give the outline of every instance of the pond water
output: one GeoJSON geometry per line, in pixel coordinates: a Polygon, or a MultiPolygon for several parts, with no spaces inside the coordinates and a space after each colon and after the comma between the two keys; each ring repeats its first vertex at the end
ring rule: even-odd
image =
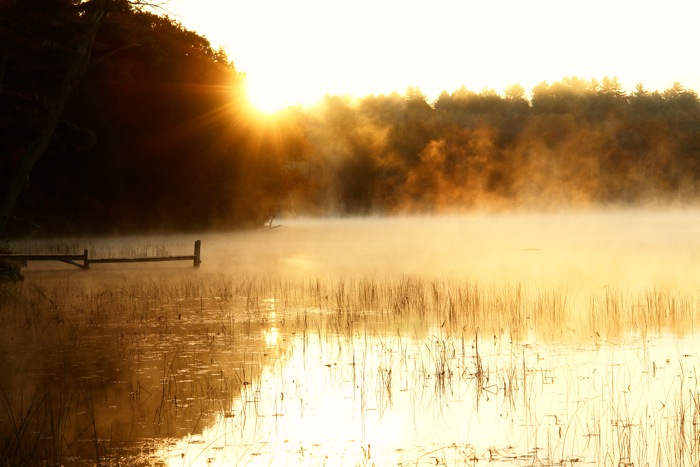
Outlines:
{"type": "MultiPolygon", "coordinates": [[[[189,263],[95,265],[88,272],[63,264],[31,263],[25,270],[26,282],[2,286],[0,297],[3,359],[0,363],[0,423],[3,461],[69,465],[382,465],[631,465],[697,465],[700,460],[700,417],[695,324],[700,316],[698,301],[700,212],[694,210],[577,213],[307,220],[283,219],[273,229],[202,235],[202,267],[194,270],[189,263]]],[[[14,247],[26,251],[88,248],[99,255],[190,254],[195,237],[189,235],[24,242],[14,247]]]]}

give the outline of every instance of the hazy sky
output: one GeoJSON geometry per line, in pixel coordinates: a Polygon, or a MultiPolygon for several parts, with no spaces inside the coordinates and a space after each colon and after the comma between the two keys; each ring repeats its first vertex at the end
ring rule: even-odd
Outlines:
{"type": "Polygon", "coordinates": [[[404,92],[408,86],[417,86],[432,99],[443,90],[451,92],[463,85],[477,92],[488,86],[501,93],[507,85],[517,83],[529,90],[544,79],[551,83],[571,74],[587,79],[617,76],[629,91],[640,81],[650,90],[664,90],[677,81],[689,88],[700,92],[700,66],[697,59],[700,42],[700,3],[696,0],[432,0],[426,1],[354,0],[171,0],[165,6],[185,27],[205,35],[215,47],[223,46],[239,70],[247,74],[252,100],[262,106],[277,106],[312,102],[327,93],[363,96],[372,93],[404,92]]]}

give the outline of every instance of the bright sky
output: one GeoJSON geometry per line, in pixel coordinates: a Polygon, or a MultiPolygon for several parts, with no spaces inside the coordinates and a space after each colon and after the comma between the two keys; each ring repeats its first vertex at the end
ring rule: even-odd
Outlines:
{"type": "Polygon", "coordinates": [[[444,89],[451,93],[462,85],[475,92],[487,87],[501,93],[510,84],[520,83],[528,91],[542,81],[554,82],[571,75],[587,79],[617,76],[629,91],[640,81],[649,90],[664,90],[677,81],[686,87],[700,92],[700,67],[697,56],[700,39],[700,3],[696,0],[402,0],[170,0],[165,6],[185,27],[206,36],[214,47],[223,46],[239,71],[246,72],[252,103],[269,110],[298,103],[311,104],[327,93],[360,96],[397,91],[401,93],[409,86],[417,86],[432,100],[444,89]]]}

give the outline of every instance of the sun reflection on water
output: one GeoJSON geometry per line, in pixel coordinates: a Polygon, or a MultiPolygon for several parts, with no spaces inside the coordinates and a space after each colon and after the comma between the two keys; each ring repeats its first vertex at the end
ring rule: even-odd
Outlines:
{"type": "Polygon", "coordinates": [[[276,310],[280,302],[280,300],[273,298],[267,298],[262,300],[268,313],[266,319],[266,321],[270,323],[270,328],[262,330],[263,340],[268,348],[277,345],[278,333],[278,329],[276,325],[277,319],[277,314],[276,310]]]}
{"type": "Polygon", "coordinates": [[[695,372],[698,362],[692,337],[679,340],[666,335],[647,340],[628,338],[626,342],[592,342],[574,349],[559,345],[513,344],[497,339],[467,345],[455,336],[443,336],[438,328],[433,335],[415,339],[386,335],[359,334],[354,336],[311,334],[291,336],[287,357],[267,365],[257,383],[244,387],[233,403],[232,416],[221,416],[198,437],[185,437],[163,454],[169,465],[215,464],[272,465],[472,465],[482,459],[493,465],[569,463],[604,463],[604,455],[620,459],[642,458],[655,466],[661,448],[673,449],[668,430],[679,432],[678,412],[698,410],[692,399],[698,390],[695,372]]]}
{"type": "MultiPolygon", "coordinates": [[[[97,269],[58,277],[56,272],[28,274],[17,311],[3,315],[7,369],[1,386],[18,404],[5,410],[0,426],[13,425],[12,412],[21,414],[48,391],[57,397],[73,387],[75,418],[76,433],[66,429],[70,450],[91,445],[91,433],[98,433],[102,459],[148,451],[146,463],[158,465],[478,465],[700,465],[700,391],[696,373],[699,363],[693,332],[700,315],[698,290],[700,214],[671,213],[658,216],[490,216],[428,221],[416,219],[285,222],[284,229],[211,238],[205,251],[216,251],[199,271],[97,269]]],[[[40,424],[55,414],[49,404],[34,417],[40,424]]],[[[89,447],[75,457],[94,461],[96,449],[89,447]]],[[[49,435],[39,440],[54,449],[49,435]]]]}
{"type": "Polygon", "coordinates": [[[263,330],[264,341],[267,346],[273,346],[277,344],[278,334],[278,329],[275,327],[273,327],[268,330],[263,330]]]}

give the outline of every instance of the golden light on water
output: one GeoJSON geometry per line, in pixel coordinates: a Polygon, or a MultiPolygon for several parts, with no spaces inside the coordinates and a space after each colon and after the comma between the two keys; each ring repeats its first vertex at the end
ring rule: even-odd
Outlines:
{"type": "MultiPolygon", "coordinates": [[[[691,393],[696,390],[694,332],[678,337],[642,323],[669,305],[675,310],[659,322],[673,330],[671,315],[693,314],[664,287],[690,289],[689,306],[694,302],[698,223],[693,212],[615,212],[550,215],[492,215],[463,217],[284,221],[285,229],[266,233],[256,251],[238,252],[237,269],[258,268],[264,263],[273,276],[282,270],[290,278],[332,277],[330,289],[320,292],[318,307],[298,309],[272,299],[261,300],[277,322],[276,342],[286,341],[284,356],[264,368],[258,383],[243,388],[233,402],[234,417],[222,417],[200,443],[183,442],[186,461],[205,457],[215,464],[239,463],[256,465],[329,463],[392,465],[471,465],[484,460],[493,465],[580,463],[604,464],[610,458],[629,464],[635,459],[657,466],[684,441],[666,434],[679,432],[677,413],[696,410],[691,393]],[[427,319],[401,325],[372,315],[374,309],[425,312],[427,319]],[[464,319],[477,311],[453,311],[462,318],[451,327],[447,305],[472,301],[483,312],[472,326],[464,319]],[[474,296],[452,286],[469,277],[481,280],[481,292],[474,290],[474,296]],[[500,313],[524,315],[498,324],[500,313]],[[441,306],[422,295],[427,291],[445,304],[441,306]],[[372,295],[374,283],[387,304],[372,295]],[[377,271],[390,271],[390,277],[377,276],[377,271]]],[[[183,461],[175,455],[173,465],[183,461]]]]}
{"type": "MultiPolygon", "coordinates": [[[[698,465],[700,450],[696,325],[700,317],[700,297],[696,279],[700,274],[700,213],[691,209],[664,212],[611,210],[606,212],[343,219],[280,219],[281,228],[202,236],[202,267],[197,270],[170,265],[76,271],[65,264],[45,274],[41,264],[30,266],[16,311],[3,316],[7,342],[25,344],[7,363],[18,361],[22,371],[1,382],[30,400],[38,379],[62,374],[58,384],[90,385],[90,407],[82,396],[70,404],[79,413],[66,424],[65,440],[95,429],[115,462],[170,465],[535,465],[698,465]],[[41,334],[40,347],[26,327],[55,330],[41,334]],[[93,427],[86,415],[91,410],[100,415],[93,427]]],[[[149,239],[191,249],[190,238],[168,236],[149,239]]],[[[143,239],[102,239],[99,248],[114,248],[143,239]]],[[[95,457],[94,448],[75,455],[81,459],[95,457]]],[[[91,445],[80,438],[70,449],[91,445]]]]}
{"type": "Polygon", "coordinates": [[[681,404],[690,404],[680,410],[695,410],[689,395],[697,388],[695,369],[698,362],[692,338],[678,339],[656,337],[651,341],[632,340],[630,345],[606,343],[570,349],[554,345],[526,345],[484,341],[480,348],[480,363],[474,348],[468,347],[466,355],[453,348],[460,340],[438,337],[439,329],[432,337],[409,339],[386,335],[362,338],[361,334],[348,342],[341,336],[295,337],[286,358],[267,367],[256,385],[244,388],[233,402],[232,416],[221,417],[198,437],[187,437],[161,454],[173,465],[208,463],[215,465],[241,464],[246,465],[342,463],[349,465],[474,465],[479,460],[500,466],[559,462],[605,464],[606,459],[644,459],[654,466],[663,461],[662,451],[677,448],[668,430],[679,430],[675,416],[681,404]],[[440,360],[436,354],[444,344],[450,355],[444,360],[446,373],[438,373],[440,360]]]}

